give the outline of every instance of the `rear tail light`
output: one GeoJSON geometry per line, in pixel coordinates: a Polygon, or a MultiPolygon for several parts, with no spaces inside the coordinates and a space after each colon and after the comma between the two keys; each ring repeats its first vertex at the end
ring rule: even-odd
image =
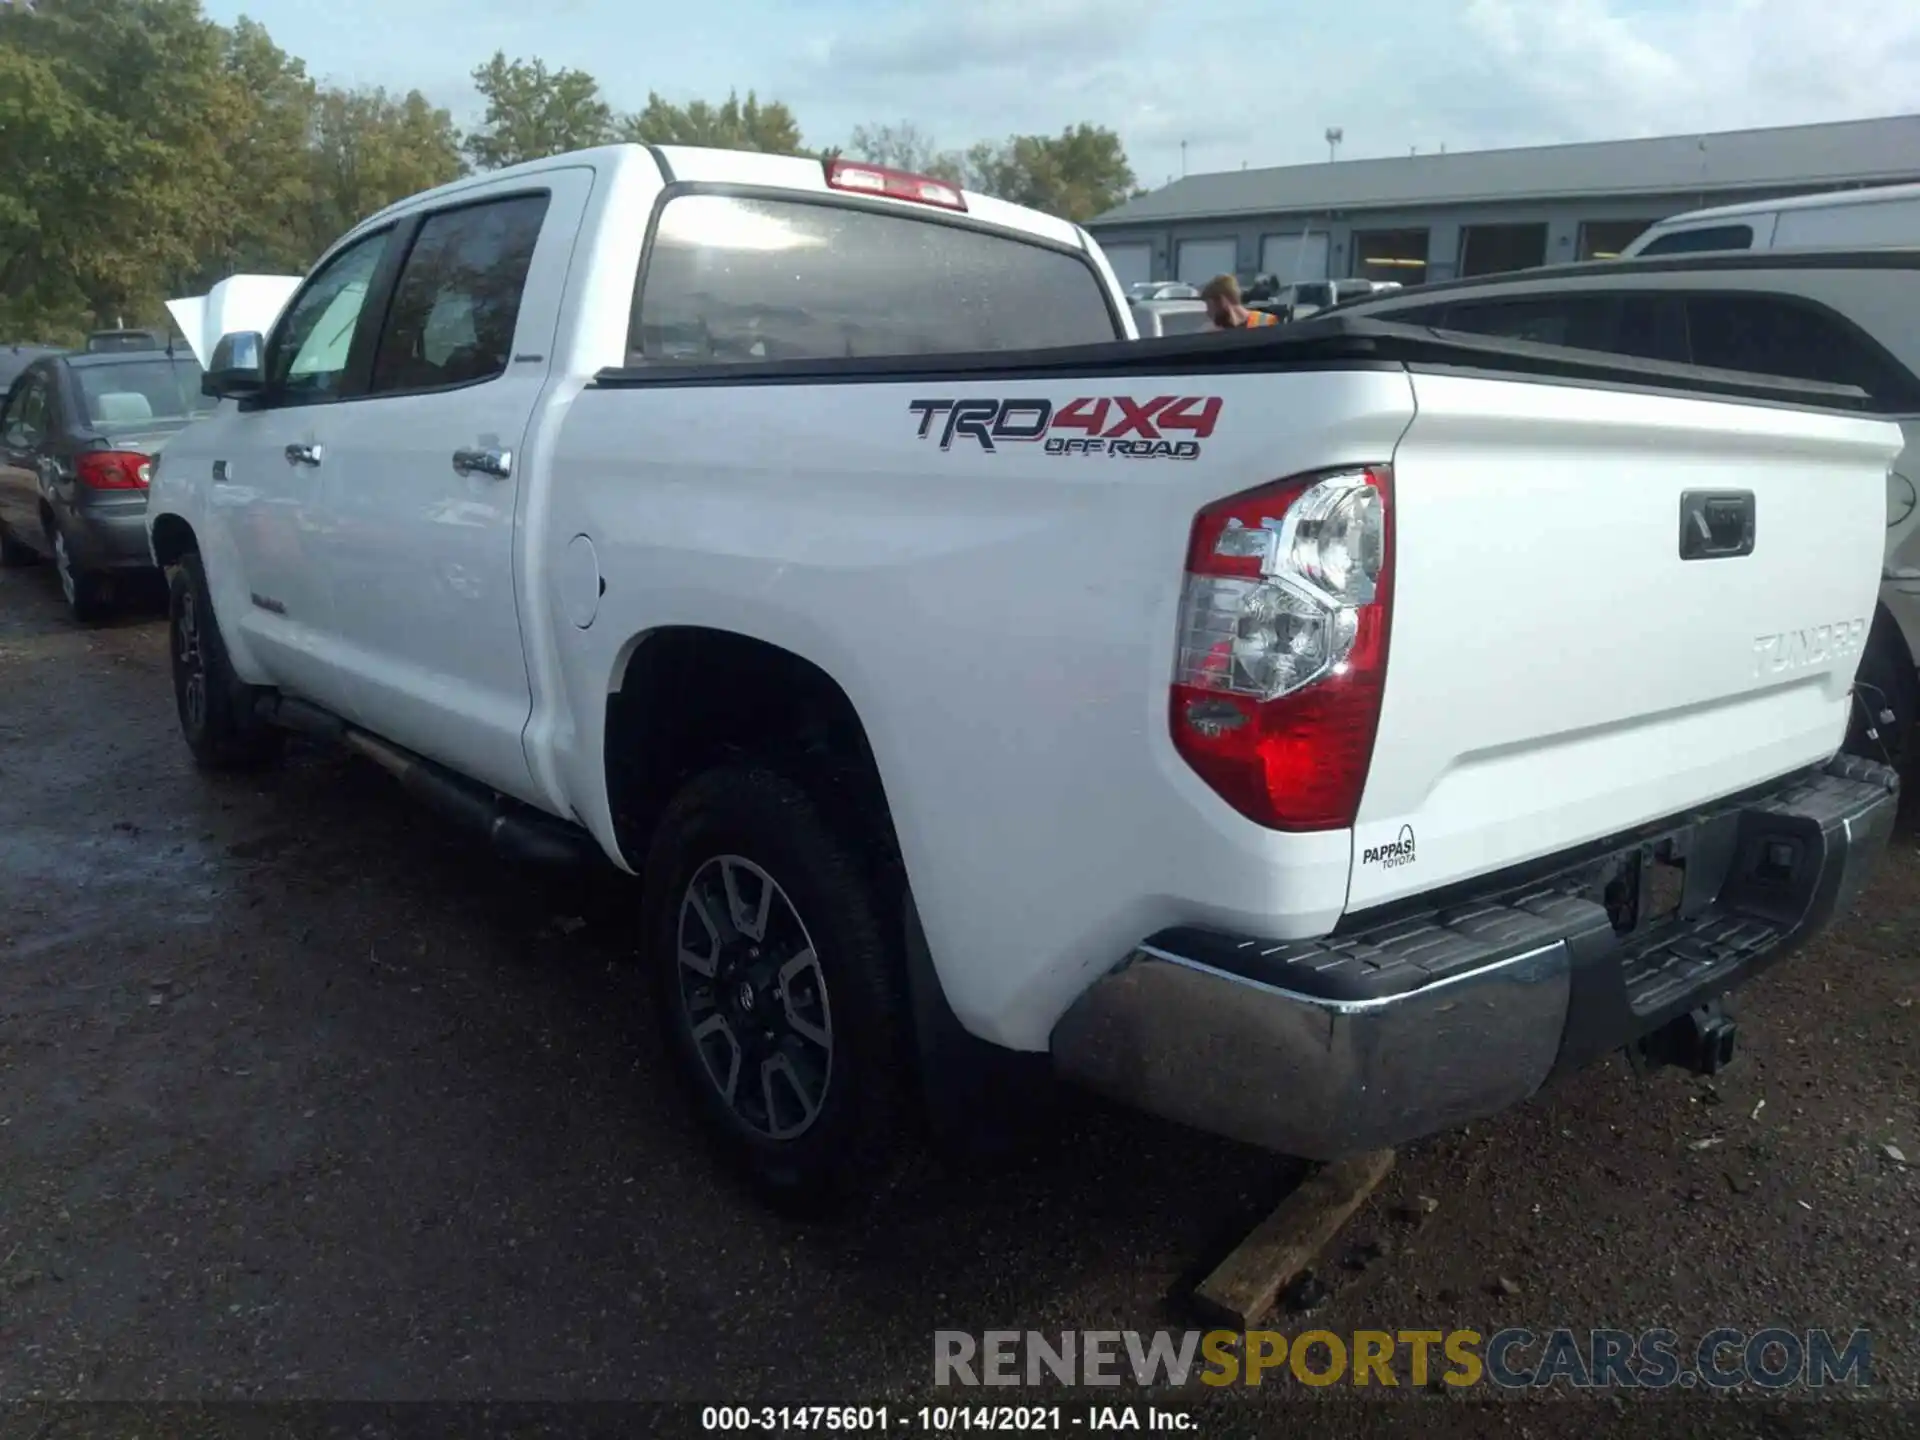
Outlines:
{"type": "Polygon", "coordinates": [[[1216,503],[1196,516],[1190,542],[1170,717],[1176,748],[1197,773],[1239,812],[1267,827],[1295,832],[1351,827],[1369,771],[1384,687],[1391,611],[1393,542],[1391,467],[1377,465],[1298,477],[1216,503]]]}
{"type": "Polygon", "coordinates": [[[831,188],[849,192],[873,194],[961,211],[968,209],[960,187],[933,177],[842,159],[834,159],[826,162],[826,183],[831,188]]]}
{"type": "Polygon", "coordinates": [[[148,487],[150,478],[150,460],[146,454],[124,451],[89,451],[76,456],[75,469],[79,482],[88,488],[98,490],[143,490],[148,487]]]}

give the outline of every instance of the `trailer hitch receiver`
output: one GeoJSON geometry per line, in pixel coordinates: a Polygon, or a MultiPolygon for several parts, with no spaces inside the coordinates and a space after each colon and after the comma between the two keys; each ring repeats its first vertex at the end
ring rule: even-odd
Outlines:
{"type": "Polygon", "coordinates": [[[1667,1065],[1674,1065],[1701,1076],[1715,1076],[1732,1062],[1737,1046],[1738,1026],[1717,999],[1677,1017],[1638,1042],[1633,1049],[1633,1057],[1640,1067],[1649,1069],[1667,1065]]]}

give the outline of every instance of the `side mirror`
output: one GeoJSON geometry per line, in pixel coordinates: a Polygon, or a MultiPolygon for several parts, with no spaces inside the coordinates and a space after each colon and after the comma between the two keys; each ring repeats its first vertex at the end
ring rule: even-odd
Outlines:
{"type": "Polygon", "coordinates": [[[245,331],[225,334],[220,339],[202,376],[201,389],[204,395],[216,398],[243,398],[258,395],[265,389],[264,340],[259,332],[245,331]]]}

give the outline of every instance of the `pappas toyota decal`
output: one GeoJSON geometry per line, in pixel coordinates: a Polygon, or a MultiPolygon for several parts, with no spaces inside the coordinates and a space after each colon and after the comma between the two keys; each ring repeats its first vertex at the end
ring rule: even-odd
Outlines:
{"type": "Polygon", "coordinates": [[[937,439],[940,450],[951,450],[958,439],[974,440],[984,452],[995,453],[1002,444],[1041,444],[1047,454],[1190,460],[1199,457],[1202,442],[1213,434],[1222,408],[1221,398],[1165,395],[1142,400],[1124,396],[1077,398],[1061,404],[1045,399],[926,399],[911,401],[908,410],[919,418],[918,438],[937,439]]]}
{"type": "Polygon", "coordinates": [[[1403,825],[1394,841],[1365,848],[1362,857],[1363,865],[1378,865],[1384,868],[1395,868],[1414,863],[1416,856],[1414,831],[1410,825],[1403,825]]]}

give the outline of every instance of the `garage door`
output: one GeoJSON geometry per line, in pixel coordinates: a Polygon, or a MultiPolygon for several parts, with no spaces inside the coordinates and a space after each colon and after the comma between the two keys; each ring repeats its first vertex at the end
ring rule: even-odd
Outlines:
{"type": "Polygon", "coordinates": [[[1234,273],[1236,266],[1237,243],[1232,239],[1183,241],[1179,243],[1177,253],[1177,279],[1198,286],[1217,275],[1234,273]]]}
{"type": "Polygon", "coordinates": [[[1323,232],[1302,234],[1266,236],[1262,241],[1260,273],[1277,277],[1283,284],[1301,280],[1328,279],[1329,236],[1323,232]]]}
{"type": "Polygon", "coordinates": [[[1109,244],[1101,246],[1122,289],[1134,284],[1148,282],[1151,278],[1151,246],[1146,244],[1109,244]]]}

